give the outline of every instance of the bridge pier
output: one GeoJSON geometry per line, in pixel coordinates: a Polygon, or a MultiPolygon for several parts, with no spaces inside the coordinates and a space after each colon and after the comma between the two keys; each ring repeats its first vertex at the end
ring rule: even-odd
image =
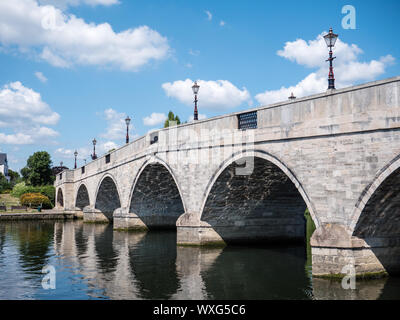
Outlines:
{"type": "Polygon", "coordinates": [[[199,215],[194,213],[185,213],[179,217],[176,223],[177,229],[177,245],[184,246],[225,246],[226,244],[220,235],[207,223],[198,219],[199,215]]]}
{"type": "Polygon", "coordinates": [[[305,221],[295,217],[290,220],[264,217],[258,217],[258,219],[241,219],[234,222],[230,221],[223,221],[219,224],[215,225],[206,221],[201,221],[196,214],[190,213],[186,213],[177,220],[177,245],[207,246],[224,246],[229,243],[270,243],[304,242],[305,232],[305,221]]]}
{"type": "Polygon", "coordinates": [[[369,244],[363,239],[351,235],[347,228],[341,225],[335,224],[324,224],[315,231],[312,236],[310,241],[312,253],[312,275],[318,277],[341,277],[350,274],[352,267],[357,277],[375,277],[387,275],[388,271],[387,269],[397,265],[400,251],[400,247],[392,246],[388,243],[381,242],[377,241],[369,244]],[[382,258],[387,260],[393,253],[395,257],[390,265],[382,264],[382,258]]]}
{"type": "Polygon", "coordinates": [[[113,229],[116,230],[124,230],[129,231],[127,230],[138,231],[146,231],[149,229],[148,228],[144,222],[139,218],[137,214],[129,212],[129,208],[119,208],[114,211],[113,218],[114,223],[113,225],[113,229]]]}
{"type": "Polygon", "coordinates": [[[97,209],[88,206],[83,209],[83,216],[84,222],[99,223],[108,223],[112,221],[112,215],[111,217],[109,213],[104,213],[101,211],[97,209]]]}

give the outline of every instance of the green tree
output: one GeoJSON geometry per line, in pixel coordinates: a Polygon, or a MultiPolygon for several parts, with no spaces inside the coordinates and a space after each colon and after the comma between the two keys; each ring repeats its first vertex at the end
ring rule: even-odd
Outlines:
{"type": "Polygon", "coordinates": [[[10,184],[6,178],[3,174],[4,173],[0,173],[0,192],[1,194],[4,190],[11,189],[11,185],[10,184]]]}
{"type": "Polygon", "coordinates": [[[35,153],[27,159],[27,165],[21,170],[21,174],[23,178],[27,185],[39,186],[44,185],[51,184],[54,182],[54,178],[51,168],[52,162],[49,153],[45,151],[40,151],[35,153]]]}
{"type": "Polygon", "coordinates": [[[171,122],[175,121],[177,125],[181,124],[180,118],[176,115],[176,117],[172,111],[169,111],[168,116],[168,120],[167,118],[164,124],[164,128],[168,127],[173,124],[171,123],[170,125],[170,120],[171,122]]]}
{"type": "Polygon", "coordinates": [[[8,174],[10,177],[10,182],[12,186],[13,186],[18,183],[22,180],[19,173],[10,169],[8,170],[8,174]]]}

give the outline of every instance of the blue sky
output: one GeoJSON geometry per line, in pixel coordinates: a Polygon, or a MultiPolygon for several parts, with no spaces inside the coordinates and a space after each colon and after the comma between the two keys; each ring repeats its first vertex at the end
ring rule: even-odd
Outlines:
{"type": "Polygon", "coordinates": [[[69,167],[73,166],[73,150],[79,151],[79,164],[90,160],[91,140],[96,137],[100,154],[124,143],[124,119],[127,114],[132,118],[131,136],[144,135],[148,130],[163,126],[163,117],[171,110],[187,121],[193,113],[191,86],[192,80],[199,80],[199,114],[206,117],[237,111],[286,99],[291,90],[299,97],[326,90],[328,67],[325,61],[328,51],[320,35],[331,27],[340,36],[334,52],[337,58],[334,62],[337,88],[399,75],[400,46],[398,40],[400,1],[261,1],[251,0],[185,1],[71,0],[0,0],[0,152],[7,152],[11,169],[18,170],[25,166],[27,157],[36,151],[47,150],[51,155],[55,165],[62,161],[69,167]],[[342,6],[351,4],[356,10],[356,29],[342,29],[342,6]]]}

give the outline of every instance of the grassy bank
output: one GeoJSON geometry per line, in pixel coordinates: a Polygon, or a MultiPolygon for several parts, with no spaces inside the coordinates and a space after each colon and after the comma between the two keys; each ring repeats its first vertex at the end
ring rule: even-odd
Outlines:
{"type": "Polygon", "coordinates": [[[5,205],[8,207],[15,206],[19,206],[20,204],[19,198],[15,197],[14,197],[10,194],[0,194],[0,205],[5,205]]]}
{"type": "MultiPolygon", "coordinates": [[[[7,208],[7,213],[17,212],[21,212],[21,210],[10,211],[11,206],[20,206],[20,202],[19,198],[15,197],[10,194],[0,194],[0,205],[5,205],[7,208]]],[[[26,212],[31,212],[36,211],[38,210],[28,208],[28,211],[26,212]]],[[[4,211],[0,211],[0,213],[4,213],[4,211]]]]}

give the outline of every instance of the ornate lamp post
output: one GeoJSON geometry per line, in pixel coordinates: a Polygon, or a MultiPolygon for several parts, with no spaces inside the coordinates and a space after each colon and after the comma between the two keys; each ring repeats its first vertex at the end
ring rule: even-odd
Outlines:
{"type": "Polygon", "coordinates": [[[194,112],[194,119],[195,121],[198,120],[198,116],[197,103],[198,102],[197,97],[198,92],[200,87],[197,83],[197,81],[195,81],[193,86],[192,87],[193,92],[195,96],[195,100],[194,101],[195,105],[194,112]]]}
{"type": "Polygon", "coordinates": [[[76,149],[74,153],[75,159],[74,169],[78,168],[77,167],[77,159],[78,151],[77,153],[76,149]]]}
{"type": "Polygon", "coordinates": [[[95,146],[97,142],[96,139],[93,139],[92,144],[93,142],[93,154],[91,155],[92,159],[93,160],[97,159],[97,156],[95,152],[95,146]]]}
{"type": "Polygon", "coordinates": [[[329,71],[328,82],[328,90],[331,89],[335,89],[335,87],[334,82],[335,82],[332,63],[333,61],[336,57],[332,57],[333,51],[332,53],[332,48],[333,48],[338,37],[338,34],[334,34],[332,30],[332,28],[330,28],[329,33],[324,36],[325,41],[329,49],[329,58],[325,61],[329,61],[330,65],[329,71]]]}
{"type": "Polygon", "coordinates": [[[125,120],[127,128],[126,131],[126,142],[128,145],[129,141],[129,125],[131,120],[128,115],[127,118],[125,120]]]}

